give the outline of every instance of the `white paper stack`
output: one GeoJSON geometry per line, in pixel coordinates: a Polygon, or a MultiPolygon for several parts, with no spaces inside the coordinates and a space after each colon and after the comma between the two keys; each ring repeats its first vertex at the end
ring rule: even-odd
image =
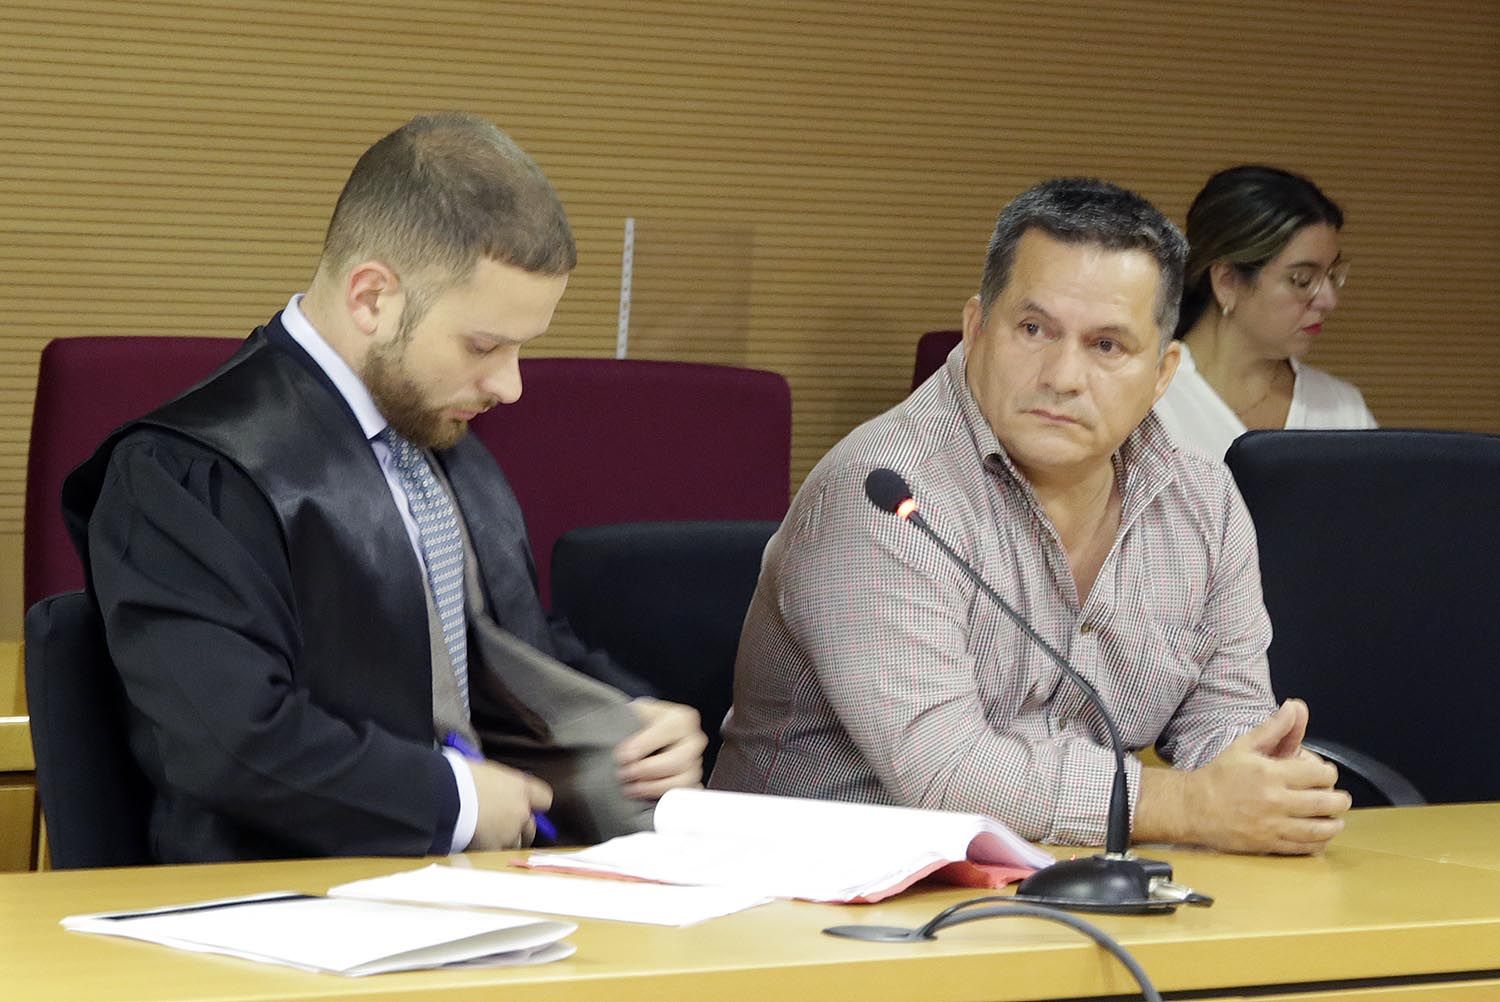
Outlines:
{"type": "Polygon", "coordinates": [[[671,790],[656,807],[654,832],[624,836],[578,852],[532,854],[526,865],[539,868],[625,876],[668,883],[736,888],[770,896],[832,902],[873,901],[893,894],[949,863],[963,861],[1014,866],[1028,871],[1051,865],[1053,857],[1023,840],[996,819],[974,814],[702,790],[671,790]]]}
{"type": "Polygon", "coordinates": [[[560,941],[577,928],[573,923],[493,912],[466,911],[310,896],[280,892],[135,912],[103,913],[65,917],[61,924],[69,930],[143,940],[190,951],[222,954],[253,960],[351,976],[463,964],[500,964],[542,963],[571,955],[573,947],[560,941]]]}

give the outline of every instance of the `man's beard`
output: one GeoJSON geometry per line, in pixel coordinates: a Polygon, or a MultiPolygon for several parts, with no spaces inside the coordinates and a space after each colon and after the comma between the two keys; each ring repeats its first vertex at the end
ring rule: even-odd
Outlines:
{"type": "Polygon", "coordinates": [[[407,375],[402,364],[408,340],[399,337],[392,342],[373,345],[366,358],[361,377],[377,407],[396,433],[420,448],[445,449],[455,445],[467,431],[467,422],[443,415],[442,409],[429,407],[416,383],[407,375]]]}

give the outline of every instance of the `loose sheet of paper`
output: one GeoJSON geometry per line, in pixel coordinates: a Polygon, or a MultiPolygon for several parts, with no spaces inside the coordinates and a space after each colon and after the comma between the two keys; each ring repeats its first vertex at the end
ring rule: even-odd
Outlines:
{"type": "Polygon", "coordinates": [[[769,902],[763,892],[712,887],[690,887],[480,870],[434,864],[423,868],[336,886],[327,893],[333,897],[500,908],[668,926],[685,926],[769,902]]]}

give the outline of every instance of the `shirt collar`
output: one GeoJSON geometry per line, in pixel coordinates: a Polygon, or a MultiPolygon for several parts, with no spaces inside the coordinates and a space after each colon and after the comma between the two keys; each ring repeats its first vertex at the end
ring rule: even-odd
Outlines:
{"type": "Polygon", "coordinates": [[[282,323],[288,333],[308,354],[336,387],[356,417],[367,439],[372,439],[388,426],[388,422],[380,412],[364,383],[343,358],[323,338],[300,309],[303,293],[292,295],[282,314],[282,323]]]}
{"type": "Polygon", "coordinates": [[[963,415],[974,441],[980,460],[994,471],[996,462],[1009,471],[1018,479],[1024,479],[1012,465],[987,420],[982,413],[967,384],[964,346],[961,341],[950,354],[945,365],[947,378],[953,395],[963,415]]]}

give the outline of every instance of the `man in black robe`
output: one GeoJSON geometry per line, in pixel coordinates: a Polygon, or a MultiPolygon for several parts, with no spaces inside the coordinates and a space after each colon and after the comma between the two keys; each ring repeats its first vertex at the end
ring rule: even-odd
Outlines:
{"type": "Polygon", "coordinates": [[[419,117],[376,143],[360,158],[337,203],[314,279],[205,383],[111,437],[64,485],[64,504],[128,699],[131,749],[156,790],[149,829],[154,854],[163,861],[355,854],[415,854],[511,847],[532,841],[537,813],[552,809],[567,839],[597,838],[640,826],[639,811],[668,789],[699,782],[704,741],[694,710],[644,696],[645,688],[546,615],[539,604],[521,512],[493,457],[465,432],[474,415],[520,396],[518,351],[545,331],[577,259],[572,234],[557,194],[535,163],[505,134],[480,118],[451,114],[419,117]]]}

